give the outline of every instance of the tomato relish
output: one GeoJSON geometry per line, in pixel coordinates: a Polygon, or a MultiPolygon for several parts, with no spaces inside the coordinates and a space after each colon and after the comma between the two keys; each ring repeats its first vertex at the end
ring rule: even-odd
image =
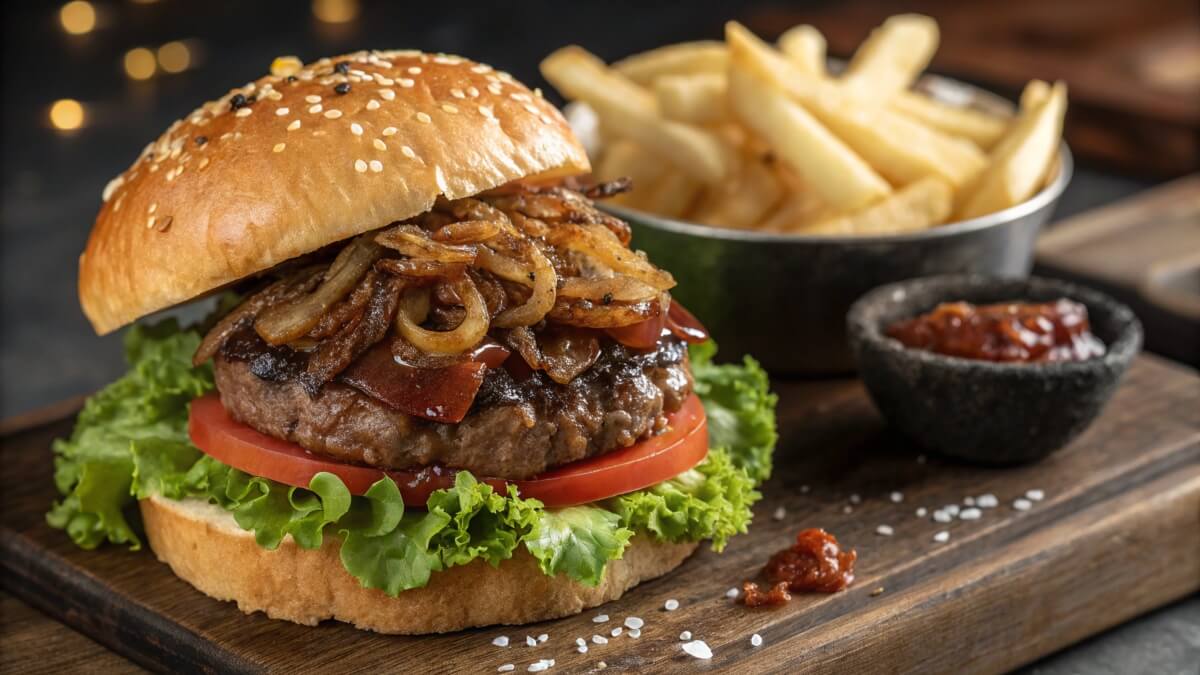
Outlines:
{"type": "Polygon", "coordinates": [[[743,585],[743,603],[749,607],[772,606],[786,603],[791,597],[790,592],[817,592],[832,593],[845,588],[854,581],[854,565],[858,556],[854,550],[843,550],[835,536],[819,528],[809,528],[798,532],[795,545],[773,554],[761,573],[772,586],[769,591],[762,591],[756,582],[748,581],[743,585]]]}
{"type": "Polygon", "coordinates": [[[999,362],[1026,362],[1081,361],[1105,354],[1105,345],[1091,332],[1086,306],[1067,299],[1060,299],[1052,302],[1040,303],[1007,302],[987,305],[975,305],[965,302],[942,303],[930,312],[914,318],[897,322],[888,327],[887,335],[898,340],[908,347],[961,358],[999,362]]]}

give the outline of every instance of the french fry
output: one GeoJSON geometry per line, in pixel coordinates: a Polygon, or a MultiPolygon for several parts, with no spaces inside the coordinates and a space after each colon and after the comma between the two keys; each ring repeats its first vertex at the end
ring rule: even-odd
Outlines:
{"type": "Polygon", "coordinates": [[[826,63],[827,59],[826,50],[826,42],[822,34],[814,27],[810,25],[798,25],[784,32],[777,40],[778,47],[795,65],[811,76],[823,78],[827,76],[826,63]]]}
{"type": "Polygon", "coordinates": [[[782,197],[783,191],[774,175],[758,157],[746,156],[733,179],[709,191],[698,206],[693,217],[698,223],[741,229],[750,227],[762,219],[782,197]]]}
{"type": "Polygon", "coordinates": [[[715,124],[729,120],[726,77],[723,73],[701,73],[690,75],[665,75],[654,80],[653,87],[660,113],[668,119],[694,124],[715,124]]]}
{"type": "Polygon", "coordinates": [[[852,214],[820,221],[800,231],[811,234],[853,234],[862,235],[891,234],[918,231],[943,223],[952,211],[953,193],[949,184],[939,178],[930,176],[905,187],[884,200],[852,214]]]}
{"type": "Polygon", "coordinates": [[[936,21],[929,17],[915,14],[904,14],[890,17],[880,26],[873,30],[868,38],[859,46],[840,81],[844,88],[860,99],[882,102],[889,100],[896,94],[907,89],[927,66],[938,46],[939,34],[936,21]]]}
{"type": "Polygon", "coordinates": [[[985,151],[992,148],[1005,131],[1010,120],[965,107],[949,105],[912,91],[904,91],[899,93],[887,103],[891,109],[948,135],[966,138],[985,151]]]}
{"type": "Polygon", "coordinates": [[[971,143],[947,136],[884,108],[866,105],[835,83],[810,76],[743,27],[732,22],[726,26],[733,68],[745,68],[772,81],[802,104],[839,138],[893,184],[904,185],[928,175],[937,175],[957,186],[963,185],[980,172],[986,163],[985,155],[971,143]]]}
{"type": "Polygon", "coordinates": [[[711,184],[719,182],[727,175],[731,161],[725,146],[709,132],[687,125],[662,119],[658,114],[653,96],[636,84],[609,69],[598,59],[581,48],[572,46],[555,51],[541,62],[542,75],[565,95],[586,102],[601,116],[603,130],[634,141],[666,158],[673,164],[698,180],[711,184]]]}
{"type": "Polygon", "coordinates": [[[1023,90],[1020,99],[1020,109],[1023,111],[1038,107],[1048,98],[1051,92],[1051,86],[1042,80],[1035,79],[1030,81],[1023,90]]]}
{"type": "Polygon", "coordinates": [[[631,178],[632,190],[615,196],[610,199],[615,204],[650,210],[646,205],[655,183],[668,172],[669,166],[666,162],[645,152],[638,144],[627,140],[617,139],[608,145],[596,168],[595,175],[601,180],[611,180],[623,177],[631,178]]]}
{"type": "Polygon", "coordinates": [[[665,173],[644,192],[639,203],[635,208],[670,218],[681,218],[694,203],[701,192],[703,185],[682,172],[673,170],[665,173]]]}
{"type": "Polygon", "coordinates": [[[811,190],[800,190],[789,193],[777,208],[756,225],[755,229],[770,232],[783,233],[799,231],[809,224],[830,217],[829,209],[811,190]]]}
{"type": "Polygon", "coordinates": [[[999,141],[991,157],[991,164],[975,183],[958,212],[959,218],[968,219],[995,212],[1017,204],[1031,197],[1045,179],[1056,156],[1067,104],[1067,90],[1064,82],[1056,82],[1043,99],[1037,92],[1045,84],[1035,81],[1028,84],[1021,100],[1037,101],[1038,105],[1024,106],[1019,116],[1006,136],[999,141]]]}
{"type": "Polygon", "coordinates": [[[727,69],[728,57],[724,43],[715,41],[696,41],[670,45],[633,55],[614,63],[613,68],[624,76],[641,85],[648,85],[657,78],[666,75],[682,75],[704,73],[722,73],[727,69]]]}

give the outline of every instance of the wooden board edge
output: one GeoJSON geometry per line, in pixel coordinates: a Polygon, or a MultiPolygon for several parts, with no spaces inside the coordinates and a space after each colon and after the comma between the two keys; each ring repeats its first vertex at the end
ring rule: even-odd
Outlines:
{"type": "Polygon", "coordinates": [[[23,413],[0,420],[0,442],[10,436],[31,430],[41,426],[58,422],[65,418],[74,416],[83,406],[86,401],[92,394],[81,394],[23,413]]]}
{"type": "Polygon", "coordinates": [[[52,552],[38,547],[5,526],[0,532],[1,571],[0,587],[54,619],[74,629],[143,667],[159,672],[186,673],[258,673],[262,668],[228,651],[111,589],[99,578],[80,571],[52,552]]]}

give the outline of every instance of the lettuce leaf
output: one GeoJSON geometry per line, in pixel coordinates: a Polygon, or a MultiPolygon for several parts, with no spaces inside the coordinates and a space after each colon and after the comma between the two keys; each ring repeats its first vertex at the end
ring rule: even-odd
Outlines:
{"type": "Polygon", "coordinates": [[[454,487],[433,492],[424,509],[405,509],[397,484],[385,476],[361,496],[352,496],[340,479],[329,473],[316,474],[306,489],[291,487],[239,471],[200,453],[189,441],[186,429],[189,401],[213,389],[211,366],[191,367],[190,359],[201,338],[197,329],[184,330],[172,321],[134,328],[125,336],[130,372],[88,400],[69,439],[56,441],[56,484],[63,497],[47,514],[47,521],[87,549],[108,542],[139,547],[141,542],[126,515],[135,500],[157,494],[174,499],[199,498],[221,506],[266,549],[276,549],[288,536],[303,548],[318,549],[331,537],[345,569],[364,586],[393,594],[426,585],[433,572],[479,560],[497,566],[523,548],[547,575],[564,574],[586,585],[600,584],[609,561],[619,559],[635,534],[670,542],[711,540],[716,551],[749,525],[757,485],[770,473],[770,454],[775,443],[774,404],[765,374],[751,358],[740,365],[713,365],[711,345],[693,346],[691,357],[696,386],[708,413],[712,451],[698,467],[649,488],[592,504],[550,510],[537,500],[521,498],[514,486],[501,493],[466,472],[457,473],[454,487]]]}

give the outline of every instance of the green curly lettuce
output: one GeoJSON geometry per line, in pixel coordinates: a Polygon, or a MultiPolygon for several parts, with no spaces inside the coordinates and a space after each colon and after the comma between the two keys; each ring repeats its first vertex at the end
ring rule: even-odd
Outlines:
{"type": "Polygon", "coordinates": [[[288,539],[305,549],[337,544],[342,565],[364,586],[393,594],[425,586],[434,572],[479,560],[495,567],[524,549],[547,575],[563,574],[584,584],[599,585],[609,561],[619,559],[634,535],[672,542],[709,540],[720,551],[732,535],[747,531],[752,505],[760,496],[755,487],[769,475],[775,438],[774,404],[765,373],[749,358],[741,365],[714,365],[711,345],[692,347],[691,360],[697,388],[708,414],[711,450],[705,461],[682,474],[652,487],[591,504],[551,510],[535,499],[523,499],[512,485],[503,494],[465,472],[457,472],[454,487],[433,492],[423,509],[406,508],[394,480],[384,476],[361,496],[352,495],[336,475],[319,472],[306,488],[292,487],[239,471],[199,452],[189,441],[186,429],[189,401],[214,389],[211,367],[190,365],[201,334],[170,321],[147,327],[135,327],[125,336],[130,372],[88,400],[69,439],[56,441],[56,484],[63,497],[47,514],[49,524],[65,530],[78,545],[90,549],[106,541],[138,548],[141,542],[126,514],[138,499],[156,495],[174,499],[198,498],[220,506],[265,549],[274,549],[288,539]]]}

